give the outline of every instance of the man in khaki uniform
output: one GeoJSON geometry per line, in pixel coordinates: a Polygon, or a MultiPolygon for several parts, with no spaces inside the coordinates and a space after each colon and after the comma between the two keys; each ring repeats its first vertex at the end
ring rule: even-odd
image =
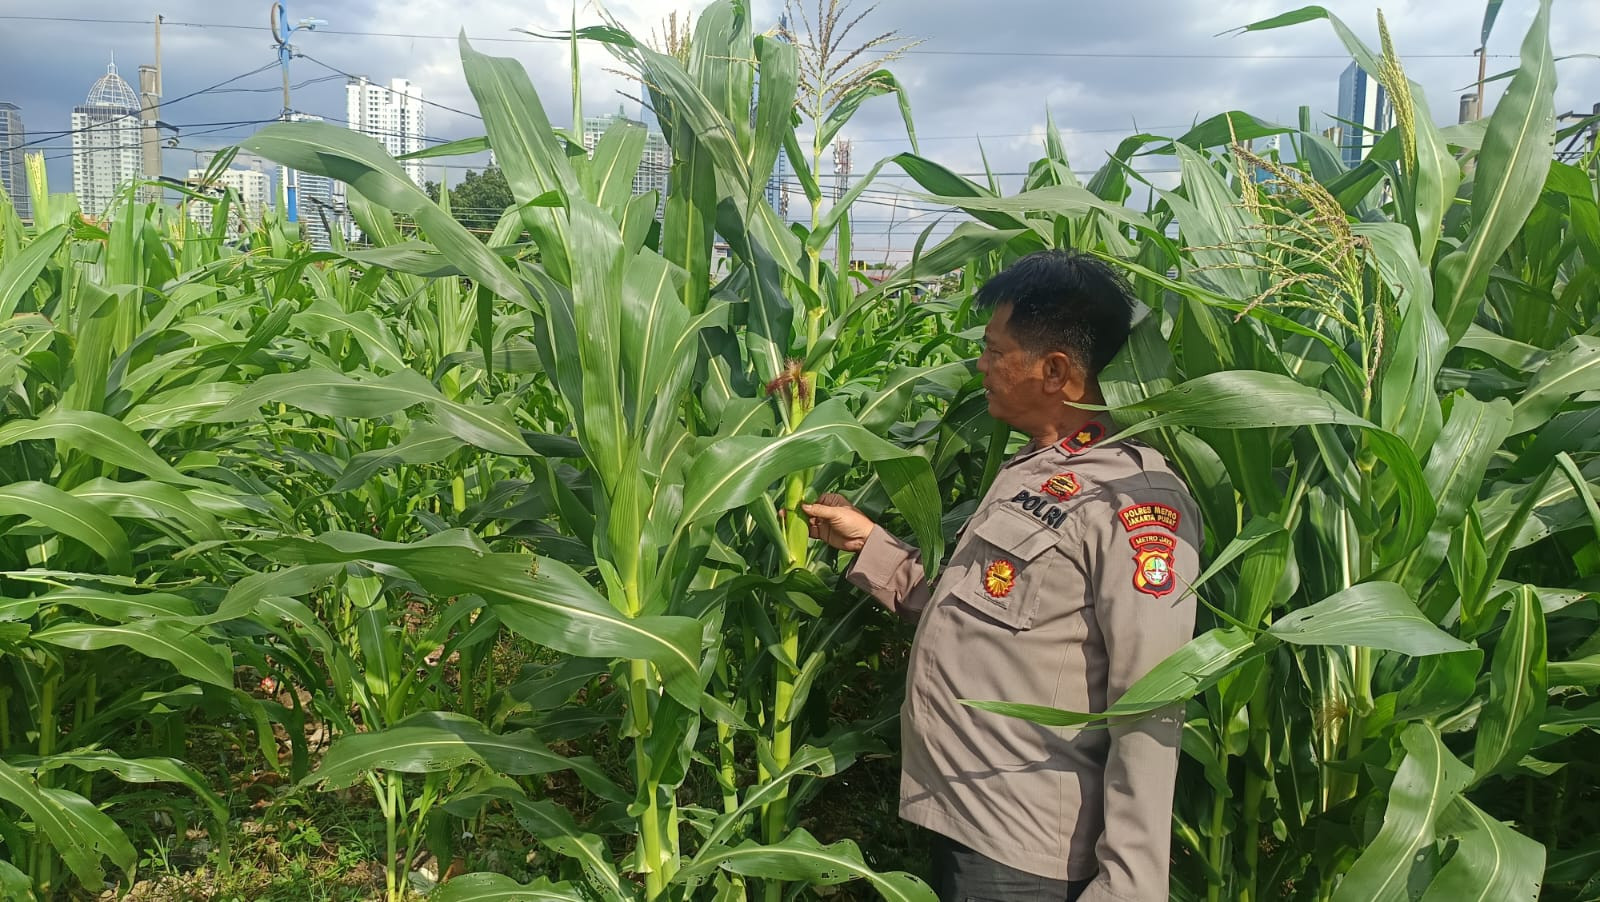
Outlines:
{"type": "Polygon", "coordinates": [[[1050,728],[964,706],[961,699],[1019,702],[1080,711],[1102,711],[1148,671],[1192,637],[1196,603],[1185,587],[1197,576],[1201,526],[1192,496],[1159,453],[1137,442],[1117,440],[1109,420],[1073,405],[1102,403],[1096,376],[1129,335],[1132,305],[1123,281],[1099,260],[1071,252],[1045,251],[1022,259],[984,285],[978,301],[995,308],[979,362],[992,414],[1033,438],[1002,470],[959,536],[949,563],[934,586],[925,582],[919,551],[889,535],[840,498],[804,507],[814,536],[858,555],[846,577],[893,611],[918,620],[902,710],[901,817],[933,831],[934,884],[944,902],[1020,900],[1154,902],[1167,898],[1172,799],[1181,730],[1180,712],[1171,710],[1101,729],[1050,728]]]}

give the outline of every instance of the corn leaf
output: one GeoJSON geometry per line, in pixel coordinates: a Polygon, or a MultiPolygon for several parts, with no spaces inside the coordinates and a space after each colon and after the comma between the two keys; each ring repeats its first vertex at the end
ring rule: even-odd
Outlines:
{"type": "Polygon", "coordinates": [[[1131,424],[1121,433],[1125,438],[1165,426],[1200,426],[1219,429],[1238,429],[1329,424],[1362,428],[1374,454],[1390,468],[1401,498],[1398,528],[1386,537],[1387,558],[1396,558],[1412,549],[1425,538],[1437,510],[1415,455],[1404,441],[1355,414],[1326,393],[1279,374],[1238,370],[1212,373],[1181,384],[1168,391],[1127,406],[1128,412],[1156,414],[1131,424]]]}
{"type": "Polygon", "coordinates": [[[519,884],[511,878],[499,873],[478,872],[459,875],[432,891],[428,897],[433,902],[584,902],[588,898],[569,883],[553,883],[542,877],[529,884],[519,884]]]}
{"type": "Polygon", "coordinates": [[[1470,780],[1470,770],[1451,755],[1432,726],[1414,723],[1406,727],[1400,738],[1406,753],[1391,785],[1382,826],[1340,882],[1332,902],[1401,902],[1410,898],[1414,870],[1423,870],[1425,879],[1432,862],[1437,820],[1470,780]]]}
{"type": "Polygon", "coordinates": [[[323,416],[365,419],[387,416],[418,404],[425,404],[441,425],[453,431],[463,442],[501,454],[532,455],[507,410],[493,405],[470,405],[448,400],[424,377],[410,369],[362,382],[330,369],[315,368],[264,376],[207,419],[212,422],[227,422],[254,418],[259,407],[269,402],[291,405],[323,416]]]}
{"type": "Polygon", "coordinates": [[[871,462],[900,513],[910,523],[923,551],[923,560],[931,573],[943,554],[943,536],[940,527],[940,494],[927,461],[872,434],[854,421],[841,399],[831,399],[817,406],[794,431],[777,437],[733,436],[714,442],[699,455],[687,474],[679,537],[695,524],[755,501],[778,478],[852,454],[871,462]]]}
{"type": "Polygon", "coordinates": [[[131,876],[134,870],[138,855],[123,832],[110,818],[84,797],[64,790],[40,787],[28,774],[0,760],[0,798],[22,810],[34,823],[57,853],[85,886],[100,887],[105,876],[100,861],[105,857],[131,876]]]}
{"type": "Polygon", "coordinates": [[[918,878],[898,872],[880,874],[866,865],[856,844],[848,839],[824,845],[802,829],[797,829],[779,842],[763,845],[752,840],[730,849],[723,849],[701,858],[698,864],[681,872],[682,877],[703,877],[713,867],[739,874],[770,879],[806,881],[818,885],[834,885],[863,877],[882,898],[891,902],[936,902],[937,896],[918,878]]]}
{"type": "Polygon", "coordinates": [[[69,229],[64,225],[58,225],[34,237],[23,250],[0,265],[0,323],[8,322],[12,318],[23,295],[33,284],[68,237],[69,229]]]}
{"type": "Polygon", "coordinates": [[[180,760],[165,757],[125,758],[113,753],[88,750],[72,750],[55,754],[47,759],[14,759],[12,763],[18,767],[42,773],[68,767],[87,772],[108,772],[124,783],[177,783],[190,790],[206,806],[215,822],[225,828],[228,812],[223,800],[207,785],[203,776],[192,766],[180,760]]]}
{"type": "Polygon", "coordinates": [[[86,410],[55,409],[34,420],[17,420],[0,427],[0,448],[20,441],[53,439],[113,465],[134,470],[165,482],[181,485],[193,485],[200,481],[183,475],[159,457],[137,433],[122,422],[105,414],[86,410]]]}
{"type": "Polygon", "coordinates": [[[329,748],[317,770],[305,782],[333,789],[346,787],[373,771],[397,771],[405,773],[447,772],[473,763],[498,773],[514,775],[544,774],[567,769],[567,759],[549,750],[529,729],[503,734],[495,734],[468,716],[443,712],[426,712],[409,717],[392,727],[374,732],[346,734],[329,748]]]}
{"type": "MultiPolygon", "coordinates": [[[[332,178],[347,184],[366,197],[394,211],[412,216],[424,229],[432,242],[470,277],[505,297],[532,304],[523,286],[495,253],[429,199],[375,140],[348,128],[320,122],[296,122],[268,125],[241,144],[245,148],[291,168],[332,178]]],[[[505,157],[500,158],[509,175],[511,170],[505,157]]]]}
{"type": "Polygon", "coordinates": [[[1510,617],[1496,644],[1490,670],[1489,695],[1479,719],[1475,738],[1473,764],[1476,777],[1480,780],[1501,768],[1516,763],[1532,744],[1544,715],[1548,696],[1547,641],[1543,608],[1531,586],[1521,586],[1512,594],[1510,617]]]}
{"type": "Polygon", "coordinates": [[[1073,712],[1037,705],[961,699],[962,703],[978,709],[1019,718],[1048,726],[1079,726],[1109,719],[1135,717],[1187,700],[1214,685],[1224,676],[1265,652],[1266,646],[1235,626],[1209,630],[1189,642],[1134,683],[1125,693],[1103,712],[1073,712]]]}
{"type": "Polygon", "coordinates": [[[1600,338],[1578,334],[1556,350],[1537,371],[1533,381],[1513,406],[1512,434],[1520,434],[1543,425],[1574,393],[1600,390],[1600,338]]]}
{"type": "Polygon", "coordinates": [[[1476,315],[1496,261],[1514,241],[1536,205],[1553,162],[1556,76],[1550,44],[1549,18],[1552,0],[1540,0],[1538,11],[1521,47],[1521,66],[1493,112],[1477,163],[1472,202],[1472,230],[1466,246],[1447,255],[1439,264],[1436,277],[1436,306],[1452,342],[1460,339],[1476,315]]]}
{"type": "Polygon", "coordinates": [[[146,619],[127,624],[102,624],[58,621],[30,636],[30,640],[85,651],[95,650],[115,646],[125,647],[145,656],[170,663],[181,675],[224,688],[233,688],[233,673],[229,652],[206,641],[193,626],[169,620],[146,619]]]}
{"type": "Polygon", "coordinates": [[[353,533],[326,533],[315,540],[283,539],[255,543],[266,554],[286,563],[329,563],[367,561],[402,568],[430,592],[442,596],[473,594],[484,596],[504,625],[531,641],[574,655],[605,658],[633,658],[651,661],[660,669],[668,692],[686,704],[697,704],[701,693],[698,677],[699,651],[702,629],[700,622],[686,617],[624,617],[572,569],[554,560],[513,553],[487,553],[459,532],[445,532],[413,544],[392,543],[353,533]]]}
{"type": "Polygon", "coordinates": [[[75,497],[53,486],[38,482],[17,482],[0,488],[0,516],[19,515],[30,518],[55,531],[81,542],[99,555],[116,574],[132,573],[132,560],[127,536],[114,520],[89,502],[75,497]]]}
{"type": "Polygon", "coordinates": [[[1296,645],[1356,646],[1389,650],[1413,656],[1424,656],[1469,650],[1467,644],[1438,628],[1420,612],[1415,602],[1403,588],[1391,582],[1370,582],[1345,589],[1321,601],[1285,614],[1268,629],[1268,634],[1296,645]]]}
{"type": "Polygon", "coordinates": [[[1515,899],[1534,899],[1539,896],[1544,876],[1546,854],[1544,846],[1489,815],[1464,797],[1457,797],[1439,819],[1438,830],[1445,838],[1454,837],[1457,841],[1455,852],[1440,870],[1422,897],[1421,902],[1497,902],[1515,899]]]}

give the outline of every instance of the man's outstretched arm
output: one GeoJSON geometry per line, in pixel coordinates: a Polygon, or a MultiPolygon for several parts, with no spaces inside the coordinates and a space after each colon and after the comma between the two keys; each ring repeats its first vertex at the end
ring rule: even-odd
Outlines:
{"type": "Polygon", "coordinates": [[[870,594],[889,609],[908,619],[915,619],[927,603],[930,593],[918,549],[895,538],[874,523],[840,495],[829,493],[821,496],[815,504],[801,505],[807,517],[810,535],[840,550],[858,553],[846,575],[847,580],[870,594]]]}

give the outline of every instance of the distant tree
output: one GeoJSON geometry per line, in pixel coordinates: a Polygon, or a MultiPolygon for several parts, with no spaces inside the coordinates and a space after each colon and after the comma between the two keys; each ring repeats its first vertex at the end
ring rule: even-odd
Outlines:
{"type": "MultiPolygon", "coordinates": [[[[480,231],[479,238],[487,239],[487,232],[495,227],[504,211],[515,204],[514,197],[503,173],[498,167],[490,166],[480,173],[469,169],[460,183],[450,187],[450,205],[454,218],[467,228],[480,231]]],[[[430,180],[424,187],[431,199],[438,201],[440,194],[439,184],[430,180]]]]}

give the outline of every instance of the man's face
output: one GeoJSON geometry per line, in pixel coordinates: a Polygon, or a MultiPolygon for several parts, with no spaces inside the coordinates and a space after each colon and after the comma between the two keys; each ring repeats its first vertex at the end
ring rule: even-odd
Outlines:
{"type": "Polygon", "coordinates": [[[1008,302],[997,306],[985,330],[983,342],[984,348],[976,366],[982,375],[990,415],[1022,431],[1030,432],[1030,426],[1048,412],[1042,409],[1049,401],[1044,392],[1041,357],[1023,348],[1010,333],[1009,324],[1014,307],[1008,302]]]}

